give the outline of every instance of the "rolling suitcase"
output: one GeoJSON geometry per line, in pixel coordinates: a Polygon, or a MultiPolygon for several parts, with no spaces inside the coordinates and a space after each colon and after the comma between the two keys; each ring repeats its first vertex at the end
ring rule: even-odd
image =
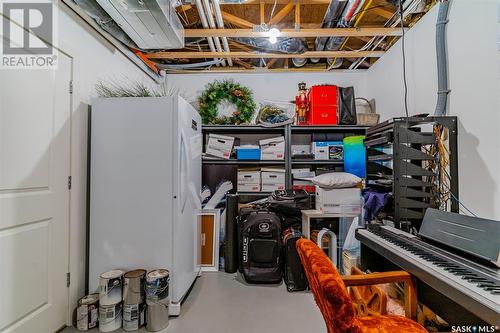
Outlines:
{"type": "Polygon", "coordinates": [[[292,228],[289,228],[284,231],[283,237],[284,255],[284,272],[283,276],[288,291],[290,292],[307,290],[308,282],[296,248],[296,241],[301,238],[302,234],[292,228]]]}
{"type": "Polygon", "coordinates": [[[279,283],[282,278],[282,241],[281,220],[275,213],[264,210],[253,210],[242,210],[239,221],[240,227],[240,270],[247,282],[252,283],[279,283]]]}

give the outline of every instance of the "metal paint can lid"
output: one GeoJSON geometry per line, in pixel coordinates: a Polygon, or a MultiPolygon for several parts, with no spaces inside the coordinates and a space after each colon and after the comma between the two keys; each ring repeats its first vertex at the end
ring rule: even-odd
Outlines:
{"type": "Polygon", "coordinates": [[[113,270],[106,272],[102,273],[100,277],[104,279],[113,279],[118,278],[122,276],[123,276],[124,272],[121,270],[113,270]]]}
{"type": "Polygon", "coordinates": [[[124,278],[130,279],[134,278],[138,278],[143,277],[146,275],[146,270],[142,269],[137,269],[135,270],[129,271],[124,274],[124,278]]]}
{"type": "Polygon", "coordinates": [[[99,295],[98,293],[94,293],[94,294],[87,295],[81,298],[78,303],[80,304],[78,305],[88,305],[97,304],[99,300],[99,295]]]}
{"type": "Polygon", "coordinates": [[[155,280],[167,277],[169,277],[169,271],[165,269],[158,269],[149,272],[146,277],[147,279],[147,281],[155,281],[155,280]]]}

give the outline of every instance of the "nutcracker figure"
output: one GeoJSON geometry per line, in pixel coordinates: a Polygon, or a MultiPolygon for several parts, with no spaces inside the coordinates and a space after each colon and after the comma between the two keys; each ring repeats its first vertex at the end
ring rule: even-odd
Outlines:
{"type": "Polygon", "coordinates": [[[297,95],[296,96],[295,100],[296,108],[296,125],[305,125],[306,114],[308,111],[308,105],[307,94],[306,83],[302,82],[298,84],[298,86],[299,90],[297,95]]]}

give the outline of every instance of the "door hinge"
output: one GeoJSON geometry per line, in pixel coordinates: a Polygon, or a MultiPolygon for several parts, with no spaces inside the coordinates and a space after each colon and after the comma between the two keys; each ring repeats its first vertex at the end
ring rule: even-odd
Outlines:
{"type": "Polygon", "coordinates": [[[69,81],[69,94],[73,94],[73,81],[69,81]]]}
{"type": "Polygon", "coordinates": [[[70,272],[67,272],[66,275],[66,284],[69,289],[70,286],[70,272]]]}
{"type": "Polygon", "coordinates": [[[71,190],[72,184],[72,177],[70,176],[68,176],[68,189],[71,190]]]}

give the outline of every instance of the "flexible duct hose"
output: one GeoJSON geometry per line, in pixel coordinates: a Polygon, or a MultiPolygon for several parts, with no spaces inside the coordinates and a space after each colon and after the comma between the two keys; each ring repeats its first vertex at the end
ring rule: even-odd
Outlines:
{"type": "Polygon", "coordinates": [[[448,21],[448,15],[449,1],[445,0],[439,3],[439,8],[436,26],[436,51],[437,63],[438,83],[437,102],[435,112],[435,116],[441,116],[446,114],[446,110],[448,95],[450,91],[448,85],[448,78],[446,46],[446,25],[448,21]]]}

